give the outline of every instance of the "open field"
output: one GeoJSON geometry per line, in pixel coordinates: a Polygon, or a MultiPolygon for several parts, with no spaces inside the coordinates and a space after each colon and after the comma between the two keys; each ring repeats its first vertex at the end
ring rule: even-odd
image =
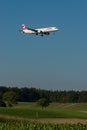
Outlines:
{"type": "Polygon", "coordinates": [[[71,130],[69,129],[76,130],[86,130],[87,128],[87,104],[85,103],[78,104],[80,103],[75,104],[71,104],[69,103],[65,104],[61,103],[62,104],[57,103],[53,103],[48,107],[43,109],[37,106],[36,103],[17,103],[19,104],[11,108],[0,108],[0,130],[19,130],[30,130],[28,129],[35,130],[59,130],[71,130]]]}
{"type": "Polygon", "coordinates": [[[29,119],[34,118],[32,119],[43,118],[72,118],[87,119],[87,104],[85,103],[73,103],[75,104],[71,103],[73,104],[67,103],[66,104],[60,103],[51,103],[49,106],[49,107],[43,109],[37,106],[36,103],[17,103],[19,104],[11,108],[0,108],[0,115],[4,115],[5,117],[5,115],[9,116],[13,116],[17,118],[18,117],[29,119]]]}

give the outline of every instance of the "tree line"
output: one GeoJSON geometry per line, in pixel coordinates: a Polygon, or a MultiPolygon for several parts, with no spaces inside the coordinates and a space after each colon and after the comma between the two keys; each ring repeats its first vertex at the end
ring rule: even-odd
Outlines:
{"type": "Polygon", "coordinates": [[[63,91],[57,90],[47,90],[34,88],[22,87],[24,88],[12,87],[8,87],[0,86],[0,100],[3,100],[8,101],[9,99],[13,101],[13,102],[17,101],[15,102],[35,102],[40,99],[43,98],[44,98],[50,102],[66,103],[86,103],[87,101],[87,91],[80,91],[68,90],[70,91],[62,90],[63,91]]]}

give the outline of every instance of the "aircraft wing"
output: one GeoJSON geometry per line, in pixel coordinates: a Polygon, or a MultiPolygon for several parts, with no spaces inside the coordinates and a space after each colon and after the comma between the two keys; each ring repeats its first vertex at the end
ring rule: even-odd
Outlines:
{"type": "Polygon", "coordinates": [[[37,33],[38,31],[38,30],[27,27],[27,29],[28,29],[37,33]]]}

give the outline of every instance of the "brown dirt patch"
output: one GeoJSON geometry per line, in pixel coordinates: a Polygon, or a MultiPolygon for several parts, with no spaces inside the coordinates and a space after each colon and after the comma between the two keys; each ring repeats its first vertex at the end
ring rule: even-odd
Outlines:
{"type": "Polygon", "coordinates": [[[18,121],[25,121],[39,123],[48,123],[59,124],[64,123],[75,124],[79,123],[83,124],[87,124],[87,119],[82,119],[70,118],[66,119],[68,118],[42,118],[38,119],[40,118],[36,119],[29,119],[18,117],[11,116],[7,115],[0,115],[0,117],[2,120],[9,121],[15,120],[18,121]]]}

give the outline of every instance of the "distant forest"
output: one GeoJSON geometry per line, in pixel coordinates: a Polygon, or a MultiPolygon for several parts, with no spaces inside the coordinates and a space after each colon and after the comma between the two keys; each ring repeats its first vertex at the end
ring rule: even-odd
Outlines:
{"type": "Polygon", "coordinates": [[[3,97],[3,94],[7,92],[14,92],[16,93],[17,101],[18,102],[34,102],[41,98],[45,98],[50,102],[65,103],[86,103],[87,101],[87,91],[75,91],[71,90],[67,91],[66,90],[62,91],[54,90],[56,91],[50,90],[45,90],[33,88],[29,88],[25,87],[24,88],[12,87],[6,87],[0,86],[0,99],[4,98],[3,97]]]}

